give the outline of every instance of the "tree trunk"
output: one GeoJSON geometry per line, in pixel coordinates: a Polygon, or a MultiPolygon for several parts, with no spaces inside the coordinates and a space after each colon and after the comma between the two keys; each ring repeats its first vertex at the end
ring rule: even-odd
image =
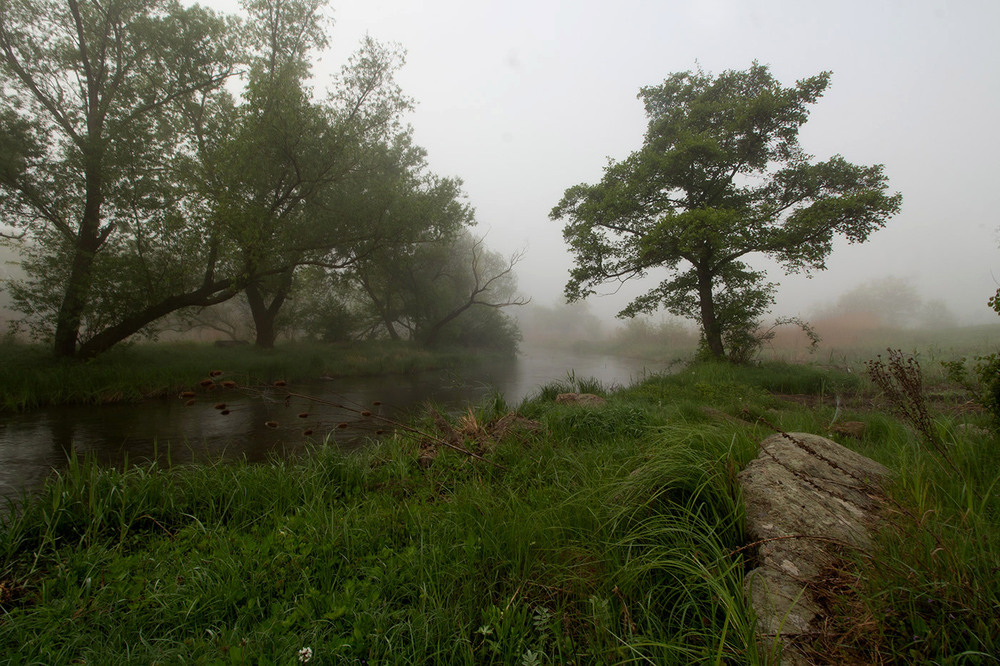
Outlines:
{"type": "Polygon", "coordinates": [[[64,296],[58,311],[54,339],[54,356],[62,358],[73,358],[76,354],[83,313],[88,301],[91,283],[91,272],[96,250],[85,247],[82,240],[77,243],[69,276],[65,289],[64,296]]]}
{"type": "Polygon", "coordinates": [[[393,321],[387,317],[383,317],[383,323],[390,337],[394,341],[398,341],[401,339],[399,334],[395,329],[393,321]]]}
{"type": "Polygon", "coordinates": [[[426,335],[422,336],[422,345],[432,348],[437,344],[439,336],[446,325],[458,317],[467,310],[474,304],[472,298],[470,300],[452,311],[433,324],[426,335]]]}
{"type": "Polygon", "coordinates": [[[713,284],[712,275],[709,270],[697,267],[699,300],[703,333],[707,347],[713,358],[725,361],[726,356],[722,338],[722,331],[715,314],[713,294],[713,284]]]}
{"type": "Polygon", "coordinates": [[[239,285],[234,286],[231,280],[220,280],[204,284],[197,290],[184,294],[169,297],[164,300],[128,317],[114,326],[108,327],[81,345],[77,354],[77,358],[88,359],[97,356],[121,341],[138,332],[151,323],[181,308],[214,305],[232,298],[239,290],[239,285]]]}
{"type": "Polygon", "coordinates": [[[279,283],[271,303],[267,304],[265,300],[265,295],[259,284],[251,284],[246,287],[245,291],[254,321],[256,338],[254,343],[258,348],[267,349],[272,349],[276,341],[277,331],[276,322],[278,314],[291,289],[295,269],[290,269],[281,274],[279,283]]]}
{"type": "Polygon", "coordinates": [[[90,296],[92,269],[96,254],[102,243],[100,236],[101,207],[103,202],[101,166],[103,161],[100,147],[84,151],[85,179],[86,196],[83,214],[77,234],[73,240],[74,251],[71,269],[57,317],[53,351],[56,357],[71,358],[76,355],[83,314],[90,296]]]}
{"type": "Polygon", "coordinates": [[[264,349],[272,349],[275,343],[276,331],[275,323],[277,312],[267,306],[263,293],[257,285],[248,285],[245,291],[253,319],[255,330],[255,346],[264,349]]]}

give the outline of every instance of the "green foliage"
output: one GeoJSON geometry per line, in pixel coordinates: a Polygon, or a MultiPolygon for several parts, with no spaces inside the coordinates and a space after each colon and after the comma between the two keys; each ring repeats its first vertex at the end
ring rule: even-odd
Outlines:
{"type": "Polygon", "coordinates": [[[347,342],[353,339],[359,323],[359,317],[349,310],[347,306],[331,298],[322,304],[322,309],[309,313],[305,322],[306,330],[325,342],[340,343],[347,342]]]}
{"type": "Polygon", "coordinates": [[[234,44],[223,20],[208,10],[167,2],[132,3],[116,0],[99,6],[89,1],[67,4],[50,0],[5,3],[0,18],[0,82],[6,91],[0,103],[1,134],[16,150],[0,172],[0,206],[8,223],[24,234],[29,254],[28,277],[15,294],[15,303],[41,325],[40,332],[55,337],[57,355],[73,356],[82,335],[84,346],[101,347],[100,333],[127,323],[128,334],[142,330],[152,319],[135,314],[178,293],[189,293],[201,275],[213,295],[228,288],[209,279],[219,247],[210,248],[212,236],[182,177],[196,129],[192,111],[207,109],[226,97],[220,87],[233,70],[234,44]]]}
{"type": "Polygon", "coordinates": [[[974,356],[971,376],[968,367],[969,362],[966,357],[940,361],[948,382],[960,386],[964,395],[971,395],[991,417],[991,425],[994,430],[1000,429],[1000,354],[994,353],[984,355],[974,356]]]}
{"type": "Polygon", "coordinates": [[[336,89],[322,102],[314,101],[309,86],[310,56],[327,43],[321,2],[259,0],[247,5],[251,17],[247,24],[250,65],[244,103],[236,107],[199,157],[206,165],[213,214],[225,222],[226,235],[238,249],[247,298],[254,321],[258,347],[273,347],[280,313],[295,288],[295,273],[304,265],[339,267],[349,262],[351,246],[362,238],[386,241],[384,228],[359,224],[358,212],[365,205],[352,202],[350,197],[379,188],[383,162],[390,158],[392,170],[405,170],[408,157],[386,147],[400,142],[408,147],[409,132],[400,128],[400,115],[411,107],[392,77],[403,61],[402,53],[367,38],[342,71],[336,89]]]}
{"type": "Polygon", "coordinates": [[[979,401],[992,417],[994,428],[1000,429],[1000,354],[994,353],[976,358],[975,373],[979,381],[979,401]]]}
{"type": "Polygon", "coordinates": [[[813,165],[798,145],[798,131],[808,118],[808,105],[815,103],[829,85],[829,72],[782,87],[765,67],[755,63],[748,71],[727,71],[715,78],[701,71],[672,74],[663,84],[640,90],[649,121],[643,148],[622,161],[610,163],[600,184],[571,186],[550,216],[567,222],[563,233],[577,262],[565,291],[570,300],[584,298],[605,282],[641,277],[656,266],[671,269],[674,275],[635,300],[619,314],[625,318],[664,307],[673,314],[699,321],[710,356],[744,361],[754,355],[759,319],[773,304],[774,285],[742,260],[751,254],[772,256],[789,271],[822,270],[837,235],[861,243],[899,210],[901,196],[886,194],[887,182],[880,166],[860,167],[838,156],[813,165]]]}
{"type": "Polygon", "coordinates": [[[138,4],[117,0],[99,6],[90,0],[74,3],[78,13],[54,0],[6,3],[0,15],[0,83],[4,90],[0,105],[0,213],[22,236],[17,243],[27,277],[11,286],[12,297],[34,339],[54,342],[56,356],[92,358],[134,335],[155,336],[164,316],[192,319],[191,312],[245,294],[259,347],[270,348],[288,322],[304,265],[327,281],[326,292],[361,280],[363,289],[329,294],[306,324],[323,339],[343,341],[372,334],[371,322],[357,322],[363,300],[390,328],[397,322],[423,343],[468,344],[472,339],[511,354],[519,338],[513,322],[499,313],[481,310],[521,302],[511,294],[512,269],[468,237],[473,215],[457,179],[432,175],[401,116],[413,106],[393,78],[404,60],[402,50],[365,38],[321,101],[310,88],[311,60],[329,41],[321,0],[254,0],[243,4],[248,19],[241,23],[165,0],[138,4]],[[244,87],[237,98],[222,87],[240,63],[245,66],[244,87]],[[462,324],[442,333],[461,314],[462,324]]]}
{"type": "Polygon", "coordinates": [[[502,308],[525,304],[528,300],[518,295],[513,269],[521,257],[517,253],[509,259],[484,248],[484,238],[476,238],[462,223],[472,212],[463,206],[458,207],[453,194],[442,197],[433,191],[420,196],[431,196],[452,211],[449,215],[440,214],[435,217],[443,226],[432,229],[417,225],[406,230],[408,242],[376,248],[355,264],[347,274],[362,290],[369,300],[372,325],[394,338],[406,336],[428,347],[452,344],[490,349],[511,354],[515,352],[521,337],[515,321],[501,312],[502,308]]]}
{"type": "Polygon", "coordinates": [[[456,345],[464,348],[489,350],[512,357],[516,355],[522,336],[515,319],[498,309],[480,305],[469,309],[440,335],[436,344],[443,345],[456,345]]]}

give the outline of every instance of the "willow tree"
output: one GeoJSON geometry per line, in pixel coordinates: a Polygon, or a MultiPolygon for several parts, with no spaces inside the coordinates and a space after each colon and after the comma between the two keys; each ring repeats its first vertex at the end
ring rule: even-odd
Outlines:
{"type": "Polygon", "coordinates": [[[726,71],[716,77],[701,71],[676,73],[657,86],[642,88],[639,94],[649,119],[643,146],[622,161],[610,161],[599,184],[571,186],[551,213],[553,220],[566,220],[564,235],[576,262],[565,290],[570,302],[595,293],[595,286],[643,277],[654,268],[667,268],[671,276],[631,302],[618,316],[629,317],[663,307],[674,314],[699,322],[705,347],[713,357],[739,356],[752,342],[759,318],[772,305],[774,288],[763,271],[755,270],[745,261],[753,254],[775,258],[787,272],[822,270],[838,236],[860,244],[900,209],[901,195],[887,193],[888,184],[881,165],[857,166],[839,156],[817,163],[800,148],[798,136],[810,108],[829,86],[830,73],[822,73],[783,88],[766,67],[755,63],[747,71],[726,71]]]}
{"type": "MultiPolygon", "coordinates": [[[[56,356],[76,356],[83,327],[88,338],[104,335],[88,347],[87,353],[99,351],[107,340],[134,332],[175,301],[163,302],[139,318],[134,311],[112,312],[103,320],[86,325],[95,297],[95,272],[102,270],[101,261],[128,246],[156,254],[152,237],[190,242],[201,233],[189,234],[176,185],[175,159],[189,147],[183,108],[219,88],[233,70],[226,22],[206,9],[184,6],[173,0],[0,0],[0,143],[8,153],[0,162],[0,210],[7,225],[27,242],[29,279],[14,296],[53,338],[56,356]]],[[[174,266],[193,252],[183,250],[164,255],[163,267],[174,266]]],[[[102,267],[124,282],[121,262],[114,260],[102,267]]],[[[168,281],[145,269],[136,278],[158,284],[168,281]]]]}
{"type": "Polygon", "coordinates": [[[296,270],[307,264],[337,265],[336,251],[365,231],[353,224],[344,210],[330,208],[331,191],[350,187],[349,182],[363,177],[375,152],[400,128],[401,114],[411,106],[393,79],[403,60],[401,52],[366,38],[342,69],[325,99],[319,99],[310,87],[311,61],[328,44],[324,0],[245,0],[248,17],[241,41],[248,47],[247,87],[223,135],[206,150],[205,160],[213,165],[209,187],[216,202],[216,215],[227,225],[229,236],[238,248],[246,281],[245,293],[253,316],[257,346],[268,348],[274,346],[279,316],[294,287],[296,270]]]}

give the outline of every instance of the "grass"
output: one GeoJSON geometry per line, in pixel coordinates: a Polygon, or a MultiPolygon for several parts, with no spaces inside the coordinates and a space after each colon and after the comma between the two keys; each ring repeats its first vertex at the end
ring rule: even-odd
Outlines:
{"type": "MultiPolygon", "coordinates": [[[[575,377],[543,389],[516,410],[542,428],[511,432],[497,441],[485,435],[509,409],[500,395],[435,434],[430,419],[349,457],[322,445],[301,459],[202,467],[105,469],[78,459],[17,512],[10,511],[0,532],[0,651],[16,663],[291,663],[308,646],[316,663],[652,663],[763,663],[743,586],[743,510],[735,474],[756,454],[756,443],[773,431],[763,421],[785,430],[824,433],[838,407],[819,399],[809,408],[777,394],[839,395],[866,389],[856,376],[821,368],[772,364],[748,368],[703,364],[615,391],[575,377]],[[568,387],[603,393],[609,404],[598,410],[553,404],[550,397],[568,387]],[[451,433],[485,461],[433,444],[451,433]]],[[[1000,530],[995,437],[978,429],[984,416],[934,416],[957,473],[903,424],[888,415],[854,406],[842,408],[839,418],[866,422],[862,440],[840,440],[896,471],[884,528],[872,557],[847,558],[835,600],[834,623],[824,637],[826,654],[864,662],[987,663],[1000,651],[1000,530]]]]}
{"type": "Polygon", "coordinates": [[[228,376],[247,384],[283,379],[289,381],[315,379],[321,376],[347,376],[409,373],[468,364],[483,355],[465,351],[429,351],[404,343],[377,342],[345,345],[301,344],[279,346],[273,350],[260,350],[249,346],[220,348],[205,344],[187,343],[124,345],[88,362],[54,360],[47,346],[0,343],[0,411],[21,411],[46,405],[136,402],[147,398],[173,394],[194,387],[210,368],[224,370],[228,376]]]}
{"type": "MultiPolygon", "coordinates": [[[[414,461],[419,435],[398,436],[351,458],[322,447],[299,461],[177,469],[105,470],[78,460],[5,528],[0,546],[4,555],[5,617],[0,626],[0,650],[29,662],[66,663],[79,659],[97,663],[214,661],[242,663],[289,662],[306,645],[324,662],[427,663],[598,663],[726,658],[754,659],[751,618],[743,602],[741,562],[724,554],[741,544],[740,514],[725,461],[734,451],[749,457],[752,441],[704,424],[693,432],[654,429],[649,411],[625,401],[606,415],[615,423],[595,433],[585,411],[534,403],[525,408],[546,423],[553,435],[504,439],[488,452],[492,464],[475,463],[459,453],[443,449],[426,470],[414,461]]],[[[483,423],[496,416],[487,409],[476,416],[483,423]]]]}
{"type": "Polygon", "coordinates": [[[800,332],[793,330],[782,330],[773,343],[767,347],[761,356],[778,361],[812,361],[860,374],[864,373],[864,363],[879,354],[885,355],[887,348],[899,349],[918,358],[930,383],[937,383],[946,377],[941,363],[964,358],[968,360],[997,351],[1000,338],[1000,324],[990,324],[932,329],[911,329],[875,328],[866,330],[831,328],[820,322],[817,327],[822,339],[817,349],[811,354],[807,352],[807,340],[800,332]]]}

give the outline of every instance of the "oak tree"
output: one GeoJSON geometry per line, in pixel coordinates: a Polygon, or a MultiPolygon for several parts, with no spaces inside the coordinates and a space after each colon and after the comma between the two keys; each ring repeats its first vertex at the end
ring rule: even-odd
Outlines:
{"type": "Polygon", "coordinates": [[[864,241],[900,209],[901,195],[889,193],[882,165],[857,166],[838,156],[816,163],[799,147],[798,132],[808,117],[809,105],[816,103],[831,82],[827,72],[798,81],[793,87],[783,87],[764,65],[754,63],[747,71],[726,71],[716,77],[701,71],[674,73],[660,85],[642,88],[639,94],[649,119],[643,146],[621,161],[610,161],[599,184],[571,186],[551,213],[553,220],[565,220],[564,235],[576,262],[565,290],[570,301],[595,293],[596,286],[643,277],[654,268],[669,268],[671,276],[631,302],[619,315],[627,317],[664,307],[672,313],[699,321],[706,351],[718,358],[741,357],[752,344],[758,321],[773,302],[774,284],[746,261],[753,254],[776,259],[787,272],[822,270],[838,236],[856,244],[864,241]]]}

